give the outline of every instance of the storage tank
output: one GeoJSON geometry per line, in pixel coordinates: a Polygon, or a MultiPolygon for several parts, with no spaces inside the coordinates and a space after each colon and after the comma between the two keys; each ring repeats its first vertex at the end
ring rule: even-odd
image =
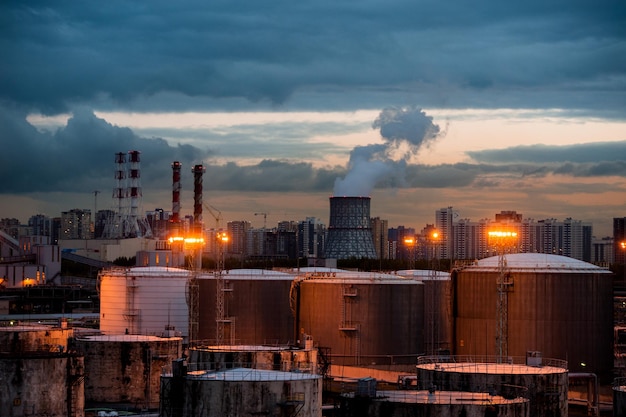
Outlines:
{"type": "Polygon", "coordinates": [[[626,377],[615,378],[615,379],[612,385],[613,395],[613,416],[626,416],[626,377]]]}
{"type": "Polygon", "coordinates": [[[354,258],[359,259],[363,258],[376,259],[377,257],[373,241],[370,219],[370,197],[330,197],[330,216],[324,257],[328,259],[347,259],[354,258]]]}
{"type": "Polygon", "coordinates": [[[310,373],[317,373],[317,350],[311,346],[303,348],[296,348],[292,346],[268,346],[237,345],[233,346],[215,346],[195,347],[189,349],[188,370],[216,370],[236,368],[250,368],[267,370],[294,371],[310,373]]]}
{"type": "MultiPolygon", "coordinates": [[[[602,379],[610,378],[613,364],[613,329],[612,292],[613,276],[610,271],[572,258],[557,255],[524,253],[506,255],[506,271],[507,289],[505,293],[508,301],[508,356],[524,356],[527,351],[540,351],[547,357],[568,360],[570,372],[594,372],[602,379]]],[[[480,259],[475,264],[453,272],[455,336],[454,352],[459,355],[495,355],[496,342],[497,285],[499,274],[499,257],[480,259]]]]}
{"type": "Polygon", "coordinates": [[[320,269],[316,272],[310,272],[302,275],[294,285],[291,298],[295,302],[297,314],[297,327],[300,333],[310,335],[320,347],[329,348],[333,363],[339,365],[414,364],[416,356],[424,352],[424,286],[422,282],[390,274],[329,270],[320,269]]]}
{"type": "Polygon", "coordinates": [[[109,269],[101,271],[98,278],[101,304],[100,311],[100,330],[106,334],[128,334],[161,335],[174,328],[177,336],[187,337],[189,317],[186,293],[191,272],[183,269],[163,267],[134,267],[109,269]]]}
{"type": "Polygon", "coordinates": [[[74,348],[85,356],[85,402],[90,403],[115,403],[127,404],[135,407],[139,406],[144,409],[158,409],[159,403],[160,375],[164,366],[169,366],[172,361],[182,356],[182,338],[178,337],[164,338],[154,336],[132,335],[101,335],[80,337],[74,341],[74,348]]]}
{"type": "Polygon", "coordinates": [[[272,371],[241,368],[219,371],[199,371],[193,372],[179,371],[163,374],[161,381],[161,394],[162,400],[160,415],[174,415],[181,417],[205,416],[210,417],[240,417],[256,415],[316,417],[322,417],[322,376],[307,373],[272,371]]]}
{"type": "Polygon", "coordinates": [[[0,326],[0,353],[11,353],[15,354],[27,351],[49,351],[62,352],[67,351],[68,341],[74,334],[73,328],[66,328],[36,324],[22,324],[24,325],[4,326],[0,326]]]}
{"type": "Polygon", "coordinates": [[[448,391],[481,392],[500,392],[511,387],[526,388],[528,392],[524,395],[530,400],[530,416],[537,417],[568,417],[568,369],[566,361],[545,358],[536,352],[531,352],[527,355],[522,357],[511,357],[507,363],[497,362],[495,357],[467,356],[423,356],[418,358],[417,373],[418,384],[421,389],[426,388],[448,391]]]}
{"type": "Polygon", "coordinates": [[[0,353],[0,411],[3,416],[67,416],[84,417],[84,357],[78,354],[65,352],[25,351],[18,354],[0,353]]]}
{"type": "MultiPolygon", "coordinates": [[[[294,344],[294,321],[289,302],[289,291],[295,275],[278,271],[258,269],[225,270],[222,275],[223,285],[223,333],[222,342],[229,345],[253,345],[270,344],[275,345],[294,344]]],[[[199,305],[198,344],[213,345],[217,339],[216,321],[217,317],[216,299],[217,295],[216,274],[201,274],[198,284],[200,301],[199,305]]]]}
{"type": "Polygon", "coordinates": [[[424,325],[425,353],[431,355],[441,352],[450,352],[452,348],[453,327],[452,314],[452,290],[450,273],[442,271],[428,270],[399,270],[396,275],[420,281],[424,284],[424,325]]]}

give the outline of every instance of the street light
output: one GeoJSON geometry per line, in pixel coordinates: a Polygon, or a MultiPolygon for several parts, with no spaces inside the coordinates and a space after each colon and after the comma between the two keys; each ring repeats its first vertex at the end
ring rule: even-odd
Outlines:
{"type": "Polygon", "coordinates": [[[406,245],[409,249],[409,269],[412,270],[415,268],[415,255],[416,239],[413,237],[408,237],[404,239],[405,246],[406,245]]]}

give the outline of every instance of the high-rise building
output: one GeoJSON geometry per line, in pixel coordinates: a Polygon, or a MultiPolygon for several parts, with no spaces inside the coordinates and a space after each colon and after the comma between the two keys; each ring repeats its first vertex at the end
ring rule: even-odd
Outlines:
{"type": "Polygon", "coordinates": [[[442,208],[436,211],[436,218],[435,225],[440,235],[441,249],[439,256],[442,259],[452,259],[454,248],[454,237],[453,230],[454,222],[458,219],[459,215],[457,211],[456,213],[451,206],[446,208],[442,208]]]}
{"type": "Polygon", "coordinates": [[[52,231],[53,223],[51,218],[45,215],[41,214],[37,214],[30,217],[28,221],[28,225],[32,236],[52,236],[52,231]]]}
{"type": "Polygon", "coordinates": [[[302,258],[319,258],[323,257],[325,245],[326,229],[324,224],[320,220],[313,217],[307,217],[307,219],[298,223],[298,256],[302,258]]]}
{"type": "Polygon", "coordinates": [[[625,244],[626,240],[626,217],[620,218],[613,218],[613,231],[614,249],[615,263],[622,264],[622,265],[626,264],[626,249],[623,245],[625,244]]]}
{"type": "Polygon", "coordinates": [[[380,219],[380,217],[373,217],[371,221],[372,234],[374,245],[378,259],[389,259],[389,246],[387,241],[388,233],[388,221],[386,220],[380,219]]]}
{"type": "Polygon", "coordinates": [[[91,210],[87,209],[72,209],[72,210],[61,213],[61,239],[90,239],[94,236],[91,230],[91,210]]]}
{"type": "Polygon", "coordinates": [[[231,221],[227,223],[227,235],[229,236],[228,247],[228,253],[244,257],[247,256],[247,232],[251,227],[251,223],[248,221],[231,221]]]}

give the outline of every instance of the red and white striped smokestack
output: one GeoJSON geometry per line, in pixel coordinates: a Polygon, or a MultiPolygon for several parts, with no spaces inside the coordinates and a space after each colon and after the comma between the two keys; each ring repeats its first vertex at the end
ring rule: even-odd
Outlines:
{"type": "Polygon", "coordinates": [[[199,227],[201,227],[202,221],[202,213],[203,209],[202,204],[202,191],[203,193],[202,184],[202,178],[205,168],[201,165],[195,165],[191,172],[194,174],[194,224],[199,227]]]}
{"type": "Polygon", "coordinates": [[[173,172],[172,195],[172,216],[171,221],[174,223],[180,223],[180,191],[181,185],[180,180],[182,163],[175,161],[171,164],[173,172]]]}

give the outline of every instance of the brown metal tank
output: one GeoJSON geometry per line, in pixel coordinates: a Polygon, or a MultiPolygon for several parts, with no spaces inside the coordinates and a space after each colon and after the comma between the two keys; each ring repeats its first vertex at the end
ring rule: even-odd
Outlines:
{"type": "Polygon", "coordinates": [[[301,334],[311,335],[320,347],[329,348],[333,363],[339,365],[414,364],[417,355],[424,352],[424,285],[419,281],[388,274],[365,272],[340,271],[336,272],[313,272],[300,277],[298,296],[298,329],[301,334]]]}
{"type": "MultiPolygon", "coordinates": [[[[227,270],[222,276],[224,283],[224,334],[221,342],[230,345],[254,345],[267,344],[280,345],[294,343],[294,321],[289,302],[289,291],[295,275],[278,271],[255,269],[227,270]]],[[[198,345],[212,345],[217,340],[216,277],[211,274],[203,274],[198,281],[199,293],[198,345]]]]}
{"type": "Polygon", "coordinates": [[[396,275],[420,281],[424,284],[424,325],[425,353],[431,355],[451,350],[453,330],[452,321],[452,289],[450,276],[449,272],[430,270],[399,270],[396,275]]]}
{"type": "MultiPolygon", "coordinates": [[[[556,255],[523,253],[506,255],[508,287],[508,356],[525,356],[528,351],[540,351],[544,356],[568,361],[570,372],[594,372],[601,378],[610,377],[613,364],[612,295],[612,273],[605,269],[571,258],[556,255]]],[[[498,256],[483,259],[470,266],[453,272],[455,340],[454,353],[458,355],[496,355],[497,282],[500,275],[498,256]]]]}

